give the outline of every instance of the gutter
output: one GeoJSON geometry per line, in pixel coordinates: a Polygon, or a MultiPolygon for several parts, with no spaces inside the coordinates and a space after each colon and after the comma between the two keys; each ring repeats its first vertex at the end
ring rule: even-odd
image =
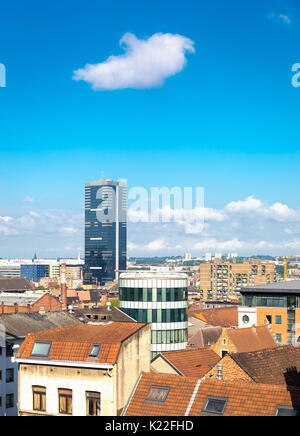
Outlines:
{"type": "Polygon", "coordinates": [[[52,366],[57,366],[78,367],[86,368],[99,369],[109,370],[113,369],[114,365],[112,364],[98,363],[92,363],[76,361],[64,361],[50,360],[28,359],[16,358],[15,361],[19,364],[28,364],[52,366]]]}

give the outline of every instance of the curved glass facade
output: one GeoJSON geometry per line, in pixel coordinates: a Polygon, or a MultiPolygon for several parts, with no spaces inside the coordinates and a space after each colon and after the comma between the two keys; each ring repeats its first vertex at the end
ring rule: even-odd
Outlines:
{"type": "Polygon", "coordinates": [[[151,344],[152,358],[160,352],[185,349],[188,339],[188,321],[187,312],[188,302],[187,279],[185,274],[173,273],[131,272],[121,274],[119,283],[120,297],[120,309],[138,322],[152,323],[152,333],[151,344]]]}

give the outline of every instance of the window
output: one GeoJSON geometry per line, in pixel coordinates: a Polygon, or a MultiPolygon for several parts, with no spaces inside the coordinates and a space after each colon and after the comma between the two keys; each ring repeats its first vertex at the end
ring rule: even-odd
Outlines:
{"type": "Polygon", "coordinates": [[[250,320],[248,315],[244,315],[242,319],[242,320],[244,324],[248,324],[250,320]]]}
{"type": "Polygon", "coordinates": [[[6,343],[6,357],[12,357],[13,355],[13,345],[15,344],[11,343],[6,343]]]}
{"type": "Polygon", "coordinates": [[[223,338],[222,341],[222,345],[226,345],[227,342],[225,338],[223,338]]]}
{"type": "Polygon", "coordinates": [[[218,415],[223,415],[226,406],[227,400],[227,399],[222,398],[208,397],[206,400],[203,410],[203,412],[207,412],[208,413],[218,415]]]}
{"type": "Polygon", "coordinates": [[[297,416],[298,414],[298,409],[293,408],[291,407],[281,406],[277,406],[275,410],[275,416],[297,416]]]}
{"type": "Polygon", "coordinates": [[[51,346],[51,342],[35,342],[31,353],[31,356],[42,357],[48,357],[49,351],[51,346]]]}
{"type": "Polygon", "coordinates": [[[91,351],[90,352],[89,357],[97,357],[99,353],[101,346],[100,344],[94,344],[92,347],[91,351]]]}
{"type": "Polygon", "coordinates": [[[279,343],[281,343],[282,339],[282,335],[280,334],[276,334],[276,341],[279,343]]]}
{"type": "Polygon", "coordinates": [[[33,393],[33,410],[44,411],[46,411],[46,388],[44,387],[38,386],[34,386],[32,387],[33,393]]]}
{"type": "Polygon", "coordinates": [[[6,397],[6,408],[13,408],[14,406],[14,394],[7,394],[6,397]]]}
{"type": "Polygon", "coordinates": [[[282,323],[282,317],[278,315],[276,317],[276,321],[274,322],[278,325],[281,325],[282,323]]]}
{"type": "Polygon", "coordinates": [[[150,403],[159,404],[164,404],[168,395],[170,388],[168,387],[155,386],[151,386],[151,388],[149,390],[146,400],[146,402],[150,403]]]}
{"type": "Polygon", "coordinates": [[[228,354],[228,350],[221,350],[221,356],[222,358],[226,356],[228,354]]]}
{"type": "Polygon", "coordinates": [[[6,370],[6,383],[13,382],[14,380],[14,370],[13,368],[9,368],[7,369],[6,370]]]}
{"type": "Polygon", "coordinates": [[[72,390],[66,389],[58,389],[59,399],[59,413],[63,414],[67,414],[71,415],[72,413],[72,390]]]}
{"type": "Polygon", "coordinates": [[[101,412],[101,404],[100,393],[94,392],[86,392],[86,396],[87,416],[100,416],[101,412]]]}
{"type": "Polygon", "coordinates": [[[272,316],[270,315],[266,315],[266,319],[269,324],[272,324],[272,316]]]}

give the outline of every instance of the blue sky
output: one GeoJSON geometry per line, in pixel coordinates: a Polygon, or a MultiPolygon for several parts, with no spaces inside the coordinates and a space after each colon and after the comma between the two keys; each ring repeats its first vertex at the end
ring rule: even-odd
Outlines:
{"type": "Polygon", "coordinates": [[[292,65],[300,61],[300,6],[297,0],[275,1],[243,1],[155,0],[150,2],[128,1],[65,0],[46,2],[35,0],[18,0],[0,3],[0,62],[5,65],[7,73],[7,88],[0,88],[0,182],[0,256],[30,256],[35,250],[41,255],[76,255],[78,250],[83,250],[83,197],[85,181],[100,178],[101,171],[115,179],[126,178],[129,187],[142,186],[148,189],[152,186],[203,186],[205,190],[205,206],[226,216],[225,220],[208,219],[206,233],[185,234],[176,226],[147,225],[140,228],[129,225],[129,255],[179,254],[188,250],[197,255],[207,251],[238,251],[244,254],[259,252],[279,253],[300,250],[300,222],[298,184],[299,162],[299,109],[300,89],[291,86],[292,65]],[[167,78],[162,86],[145,89],[94,90],[88,82],[73,80],[74,72],[88,64],[102,63],[110,56],[124,54],[118,42],[128,32],[145,41],[156,33],[180,35],[193,41],[195,51],[186,53],[187,62],[180,72],[167,78]]]}

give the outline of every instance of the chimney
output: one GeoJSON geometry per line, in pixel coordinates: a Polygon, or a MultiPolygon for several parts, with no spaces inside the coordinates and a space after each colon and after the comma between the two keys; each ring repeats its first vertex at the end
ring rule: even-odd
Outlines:
{"type": "Polygon", "coordinates": [[[61,266],[60,278],[61,284],[61,296],[62,306],[62,310],[67,310],[67,296],[66,277],[66,265],[64,262],[61,266]]]}
{"type": "Polygon", "coordinates": [[[101,295],[100,305],[101,307],[105,307],[108,301],[108,298],[106,293],[101,295]]]}
{"type": "Polygon", "coordinates": [[[221,380],[223,379],[223,375],[222,373],[223,369],[223,365],[219,364],[217,366],[217,372],[218,370],[216,377],[216,379],[221,380]]]}

